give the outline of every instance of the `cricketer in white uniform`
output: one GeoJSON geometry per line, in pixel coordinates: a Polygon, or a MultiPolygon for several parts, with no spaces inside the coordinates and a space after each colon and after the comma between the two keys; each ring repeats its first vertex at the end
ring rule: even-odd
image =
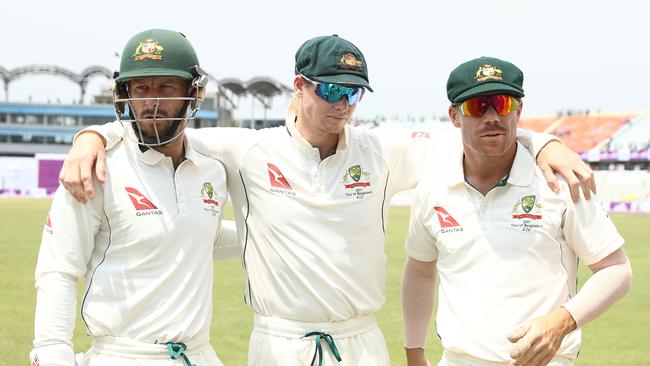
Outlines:
{"type": "Polygon", "coordinates": [[[131,117],[118,144],[107,153],[107,177],[104,185],[96,184],[97,198],[85,205],[78,202],[62,187],[57,191],[45,226],[36,269],[37,298],[34,347],[30,355],[33,365],[75,366],[72,338],[75,321],[77,280],[83,278],[85,282],[80,309],[88,334],[93,337],[92,349],[77,358],[77,365],[99,366],[118,365],[223,365],[208,342],[212,313],[213,258],[240,256],[240,247],[232,229],[229,237],[220,237],[223,207],[227,200],[225,170],[220,162],[196,152],[192,146],[192,137],[184,137],[183,130],[200,106],[207,78],[198,67],[198,60],[190,43],[178,32],[156,29],[136,34],[127,44],[116,83],[116,104],[121,113],[126,103],[131,117]],[[158,52],[146,43],[158,44],[164,51],[158,52]],[[148,108],[153,108],[157,111],[149,115],[148,108]]]}
{"type": "MultiPolygon", "coordinates": [[[[622,250],[623,240],[597,199],[572,202],[566,183],[561,179],[560,195],[551,191],[529,151],[515,141],[514,131],[521,112],[523,73],[511,63],[493,58],[482,57],[462,64],[449,77],[450,118],[462,130],[464,149],[446,165],[448,174],[425,177],[418,185],[412,207],[409,234],[405,245],[408,255],[404,284],[404,307],[406,347],[418,350],[420,357],[432,309],[436,269],[440,280],[436,329],[445,350],[440,365],[572,365],[580,349],[580,329],[573,330],[601,313],[628,290],[630,276],[629,265],[622,250]],[[621,261],[597,267],[602,271],[588,280],[598,288],[589,295],[589,284],[576,296],[578,258],[593,269],[595,264],[608,262],[617,255],[621,261]],[[428,275],[429,283],[422,288],[422,277],[413,276],[412,269],[428,275]],[[543,323],[548,337],[551,333],[554,337],[551,341],[538,333],[543,323]],[[541,319],[529,326],[516,328],[534,319],[541,319]],[[598,275],[609,283],[598,284],[598,275]]],[[[409,357],[409,366],[426,365],[424,358],[409,357]]]]}
{"type": "MultiPolygon", "coordinates": [[[[435,167],[460,148],[456,131],[437,135],[428,132],[403,129],[367,130],[346,124],[366,89],[370,90],[365,61],[361,52],[352,43],[337,36],[326,36],[307,40],[297,52],[294,85],[297,95],[289,109],[285,126],[261,130],[210,128],[186,132],[197,140],[195,148],[223,162],[228,176],[228,190],[232,198],[239,237],[244,250],[243,259],[246,276],[245,300],[255,312],[255,324],[249,347],[249,365],[307,365],[316,362],[326,365],[389,365],[390,361],[383,336],[373,317],[385,301],[385,269],[384,236],[389,203],[394,194],[414,187],[422,173],[435,167]],[[327,136],[329,145],[313,141],[327,136]]],[[[111,124],[92,128],[106,137],[108,149],[118,140],[117,127],[111,124]]],[[[549,140],[544,136],[536,136],[533,140],[536,152],[549,140]]],[[[529,133],[522,133],[523,141],[530,138],[529,133]]]]}

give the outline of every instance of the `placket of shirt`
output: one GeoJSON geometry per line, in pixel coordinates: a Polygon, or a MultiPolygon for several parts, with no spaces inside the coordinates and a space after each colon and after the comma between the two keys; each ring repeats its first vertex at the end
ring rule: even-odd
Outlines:
{"type": "MultiPolygon", "coordinates": [[[[174,170],[172,159],[151,148],[146,149],[146,151],[140,153],[138,147],[131,145],[130,148],[134,153],[138,152],[142,164],[158,169],[162,169],[165,173],[163,182],[151,182],[151,188],[154,189],[160,201],[159,204],[163,206],[165,211],[170,215],[176,216],[181,211],[181,207],[185,207],[185,199],[183,198],[182,189],[179,191],[177,182],[176,179],[178,171],[174,170]],[[168,195],[173,192],[175,196],[173,200],[168,195]],[[182,194],[179,197],[179,192],[182,194]]],[[[183,164],[181,162],[179,169],[183,164]]]]}
{"type": "Polygon", "coordinates": [[[328,163],[327,161],[332,159],[329,157],[321,161],[320,154],[318,149],[310,147],[308,154],[309,158],[306,160],[308,160],[310,176],[314,194],[320,196],[324,195],[326,191],[325,182],[326,171],[325,170],[328,163]]]}
{"type": "Polygon", "coordinates": [[[473,205],[476,213],[479,220],[487,219],[489,212],[489,208],[495,188],[491,189],[485,196],[466,181],[464,181],[464,185],[466,189],[467,194],[473,205]]]}
{"type": "Polygon", "coordinates": [[[166,179],[165,186],[160,187],[167,193],[170,185],[175,197],[174,201],[169,200],[166,196],[160,196],[161,202],[165,207],[166,211],[171,215],[175,216],[182,212],[186,212],[186,206],[183,189],[182,188],[182,182],[179,178],[182,173],[183,166],[186,161],[181,162],[177,169],[174,169],[172,161],[170,157],[164,156],[160,158],[160,160],[154,163],[151,161],[147,162],[148,158],[145,158],[145,164],[154,164],[166,172],[165,177],[166,179]],[[173,204],[174,207],[170,206],[173,204]]]}
{"type": "Polygon", "coordinates": [[[325,180],[326,178],[326,168],[333,157],[333,155],[322,160],[321,161],[319,149],[312,147],[306,139],[302,137],[295,127],[291,128],[290,129],[293,142],[301,152],[301,155],[305,157],[304,162],[309,173],[309,177],[313,195],[322,196],[326,194],[325,180]]]}
{"type": "Polygon", "coordinates": [[[187,202],[187,195],[185,191],[186,179],[191,181],[191,177],[183,172],[188,169],[190,164],[192,164],[191,160],[185,159],[179,164],[174,173],[173,178],[176,197],[177,210],[179,215],[185,215],[189,214],[188,210],[189,210],[187,202]]]}

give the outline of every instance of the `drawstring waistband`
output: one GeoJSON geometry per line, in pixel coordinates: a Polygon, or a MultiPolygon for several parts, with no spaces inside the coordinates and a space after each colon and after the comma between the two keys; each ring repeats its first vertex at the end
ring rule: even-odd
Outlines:
{"type": "Polygon", "coordinates": [[[332,336],[327,333],[323,332],[314,331],[305,334],[302,338],[314,336],[316,347],[312,360],[309,365],[314,366],[313,365],[318,354],[319,360],[319,366],[322,366],[323,356],[323,352],[321,342],[323,339],[329,347],[332,353],[338,362],[342,361],[342,359],[337,348],[332,336]]]}
{"type": "Polygon", "coordinates": [[[197,366],[190,362],[188,357],[184,352],[188,347],[183,343],[177,343],[169,342],[165,343],[169,356],[173,360],[177,360],[180,356],[184,360],[187,366],[197,366]]]}

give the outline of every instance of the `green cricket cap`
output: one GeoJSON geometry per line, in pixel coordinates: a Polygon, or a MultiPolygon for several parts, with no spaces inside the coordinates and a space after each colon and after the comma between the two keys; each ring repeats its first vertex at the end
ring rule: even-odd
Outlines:
{"type": "Polygon", "coordinates": [[[476,96],[485,95],[504,94],[520,97],[524,97],[523,82],[523,73],[518,67],[511,63],[506,61],[491,57],[480,57],[461,64],[452,71],[447,82],[447,96],[451,103],[455,104],[476,96]]]}
{"type": "Polygon", "coordinates": [[[360,50],[352,43],[342,38],[335,34],[331,36],[322,36],[313,38],[303,43],[297,51],[295,57],[295,73],[303,75],[312,80],[320,82],[357,85],[362,86],[371,91],[373,91],[369,83],[366,61],[360,50]]]}
{"type": "Polygon", "coordinates": [[[120,69],[114,81],[119,82],[138,77],[163,76],[172,76],[187,79],[193,79],[192,67],[199,65],[198,57],[192,45],[182,33],[176,31],[161,29],[150,29],[137,34],[128,41],[122,53],[120,69]]]}

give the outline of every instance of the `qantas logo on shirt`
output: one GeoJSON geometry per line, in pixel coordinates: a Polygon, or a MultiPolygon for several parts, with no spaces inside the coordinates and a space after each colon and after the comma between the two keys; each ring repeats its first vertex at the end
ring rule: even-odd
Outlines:
{"type": "Polygon", "coordinates": [[[46,221],[44,230],[45,229],[49,234],[53,234],[53,230],[50,217],[50,213],[48,211],[48,215],[46,221]]]}
{"type": "Polygon", "coordinates": [[[292,190],[292,188],[278,167],[271,163],[267,163],[269,178],[271,186],[281,188],[292,190]]]}
{"type": "Polygon", "coordinates": [[[157,208],[152,202],[136,189],[131,187],[124,187],[133,205],[136,210],[136,216],[153,215],[161,215],[162,211],[157,208]]]}
{"type": "Polygon", "coordinates": [[[271,186],[270,192],[281,193],[287,195],[296,195],[288,181],[280,170],[277,166],[271,163],[267,163],[268,173],[269,179],[271,186]]]}
{"type": "Polygon", "coordinates": [[[411,134],[411,138],[423,138],[430,139],[430,135],[428,132],[422,131],[413,131],[411,134]]]}
{"type": "Polygon", "coordinates": [[[437,215],[441,229],[441,233],[452,232],[456,232],[463,231],[463,228],[459,224],[446,210],[446,209],[440,206],[435,206],[434,209],[437,215]]]}

